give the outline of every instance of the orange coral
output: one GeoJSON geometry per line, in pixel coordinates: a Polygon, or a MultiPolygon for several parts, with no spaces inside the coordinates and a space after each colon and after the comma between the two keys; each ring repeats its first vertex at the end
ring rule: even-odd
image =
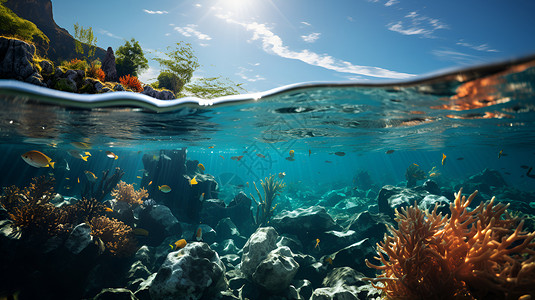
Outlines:
{"type": "Polygon", "coordinates": [[[143,187],[137,191],[135,191],[133,184],[127,184],[123,181],[120,181],[112,192],[111,191],[111,196],[114,197],[118,201],[126,202],[130,204],[142,204],[144,199],[149,196],[147,191],[143,187]]]}
{"type": "Polygon", "coordinates": [[[129,88],[133,90],[138,92],[142,92],[144,90],[143,89],[140,82],[136,76],[131,76],[129,74],[119,78],[120,83],[126,88],[129,88]]]}
{"type": "Polygon", "coordinates": [[[108,218],[104,216],[92,218],[89,224],[91,228],[91,235],[96,238],[100,239],[104,244],[107,250],[114,256],[118,256],[120,257],[133,255],[137,249],[137,244],[131,227],[118,220],[108,218]]]}
{"type": "Polygon", "coordinates": [[[522,231],[523,223],[506,211],[508,206],[500,203],[494,205],[494,197],[488,203],[482,203],[475,209],[469,212],[468,207],[476,195],[477,191],[467,198],[461,196],[462,189],[456,195],[455,201],[450,205],[451,217],[437,214],[437,205],[431,213],[426,210],[420,210],[416,205],[396,211],[397,230],[389,225],[390,235],[385,235],[385,240],[377,245],[379,257],[375,257],[384,265],[378,266],[366,261],[368,267],[380,270],[381,274],[372,280],[375,287],[382,290],[386,299],[517,299],[524,295],[534,296],[535,276],[535,232],[529,233],[522,231]]]}

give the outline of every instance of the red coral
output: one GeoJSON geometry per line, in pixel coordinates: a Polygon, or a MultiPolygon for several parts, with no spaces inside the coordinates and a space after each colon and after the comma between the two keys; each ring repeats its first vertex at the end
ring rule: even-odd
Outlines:
{"type": "Polygon", "coordinates": [[[522,231],[523,223],[506,211],[507,206],[500,203],[494,205],[494,197],[490,202],[480,204],[476,209],[469,211],[468,206],[477,194],[477,190],[467,199],[461,196],[461,190],[456,196],[455,201],[450,205],[451,217],[437,215],[437,205],[431,213],[426,210],[420,210],[416,205],[396,211],[397,229],[389,226],[390,236],[385,235],[385,240],[378,244],[378,260],[384,265],[378,266],[365,261],[369,267],[380,270],[381,274],[372,280],[375,287],[381,289],[386,299],[517,299],[524,295],[535,296],[532,289],[535,284],[535,234],[522,231]]]}
{"type": "Polygon", "coordinates": [[[128,74],[124,76],[119,79],[120,82],[124,87],[129,88],[133,90],[138,92],[142,92],[144,90],[143,89],[140,82],[136,76],[132,76],[128,74]]]}

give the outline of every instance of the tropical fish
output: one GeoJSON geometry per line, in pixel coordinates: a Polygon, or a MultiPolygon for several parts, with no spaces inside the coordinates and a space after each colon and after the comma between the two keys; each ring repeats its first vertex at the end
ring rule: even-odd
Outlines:
{"type": "Polygon", "coordinates": [[[412,164],[416,166],[419,167],[419,165],[415,163],[412,164]]]}
{"type": "Polygon", "coordinates": [[[216,146],[209,146],[208,149],[212,149],[216,146]]]}
{"type": "Polygon", "coordinates": [[[202,229],[203,228],[199,227],[196,232],[196,240],[198,241],[202,241],[202,229]]]}
{"type": "Polygon", "coordinates": [[[165,193],[169,193],[171,190],[171,188],[167,185],[161,185],[163,186],[158,186],[158,188],[161,192],[165,193]]]}
{"type": "Polygon", "coordinates": [[[500,150],[498,155],[498,159],[499,157],[500,159],[503,154],[503,150],[500,150]]]}
{"type": "Polygon", "coordinates": [[[167,160],[171,160],[172,159],[168,156],[164,154],[160,155],[165,159],[167,160]]]}
{"type": "Polygon", "coordinates": [[[153,160],[158,161],[159,161],[159,156],[155,155],[153,155],[153,160]]]}
{"type": "Polygon", "coordinates": [[[105,210],[105,212],[113,212],[113,209],[109,208],[111,207],[107,207],[103,210],[105,210]]]}
{"type": "Polygon", "coordinates": [[[85,173],[87,178],[90,182],[94,182],[96,181],[98,177],[93,173],[89,171],[85,170],[84,173],[85,173]]]}
{"type": "Polygon", "coordinates": [[[143,178],[140,176],[139,176],[135,176],[139,179],[143,178]]]}
{"type": "Polygon", "coordinates": [[[340,152],[334,152],[335,155],[340,156],[344,156],[347,154],[344,152],[338,151],[340,152]]]}
{"type": "Polygon", "coordinates": [[[278,172],[278,176],[281,180],[282,179],[286,176],[286,173],[284,172],[280,172],[279,174],[278,172]]]}
{"type": "Polygon", "coordinates": [[[87,151],[86,151],[83,153],[87,156],[91,156],[91,153],[87,151]]]}
{"type": "Polygon", "coordinates": [[[140,228],[134,228],[133,231],[134,234],[138,236],[148,236],[149,234],[148,230],[140,228]]]}
{"type": "Polygon", "coordinates": [[[54,168],[54,165],[56,163],[51,161],[53,160],[44,154],[44,153],[34,150],[25,153],[21,155],[22,159],[27,163],[32,166],[38,168],[45,167],[49,167],[54,168]]]}
{"type": "Polygon", "coordinates": [[[171,244],[170,245],[170,246],[172,249],[173,250],[181,249],[185,247],[187,244],[187,243],[185,239],[181,239],[171,244]]]}
{"type": "Polygon", "coordinates": [[[291,156],[289,157],[284,158],[289,161],[295,161],[295,159],[291,156]]]}
{"type": "Polygon", "coordinates": [[[70,189],[70,186],[65,186],[65,189],[68,189],[66,190],[70,189]]]}
{"type": "Polygon", "coordinates": [[[152,182],[151,180],[148,184],[149,187],[152,183],[152,182]]]}
{"type": "Polygon", "coordinates": [[[232,156],[231,159],[234,160],[240,161],[238,160],[240,160],[245,156],[241,155],[239,156],[232,156]]]}
{"type": "Polygon", "coordinates": [[[81,183],[80,182],[79,176],[77,179],[77,183],[81,183]]]}
{"type": "Polygon", "coordinates": [[[111,151],[107,151],[105,152],[107,157],[109,158],[116,159],[114,160],[118,159],[118,156],[112,152],[111,151]]]}
{"type": "Polygon", "coordinates": [[[333,261],[331,257],[327,257],[325,260],[325,262],[329,263],[331,266],[333,263],[333,261]]]}
{"type": "Polygon", "coordinates": [[[391,154],[395,152],[395,150],[388,150],[384,153],[389,154],[391,154]]]}
{"type": "Polygon", "coordinates": [[[265,158],[265,155],[261,154],[262,153],[257,153],[256,155],[261,158],[265,158]]]}
{"type": "Polygon", "coordinates": [[[318,237],[316,240],[316,243],[314,249],[318,247],[319,246],[320,240],[318,237]]]}
{"type": "Polygon", "coordinates": [[[203,201],[205,196],[205,193],[202,193],[199,199],[201,201],[203,201]]]}
{"type": "Polygon", "coordinates": [[[435,177],[439,174],[432,172],[434,173],[429,174],[429,177],[435,177]]]}
{"type": "Polygon", "coordinates": [[[443,166],[445,163],[446,157],[447,157],[443,152],[442,157],[442,161],[441,162],[443,166]]]}
{"type": "Polygon", "coordinates": [[[69,177],[65,177],[66,180],[70,180],[70,178],[69,177]]]}
{"type": "Polygon", "coordinates": [[[222,155],[218,155],[223,159],[225,159],[222,155]]]}
{"type": "Polygon", "coordinates": [[[71,156],[78,159],[83,159],[81,160],[87,161],[88,156],[84,156],[77,150],[70,150],[69,149],[68,154],[71,156]]]}
{"type": "Polygon", "coordinates": [[[71,144],[71,145],[77,148],[82,150],[91,149],[92,145],[90,143],[82,142],[74,142],[72,143],[71,144]]]}
{"type": "Polygon", "coordinates": [[[332,161],[326,160],[325,159],[325,163],[332,163],[332,161]]]}
{"type": "Polygon", "coordinates": [[[199,163],[198,166],[199,169],[203,171],[205,171],[205,166],[201,163],[199,163]]]}
{"type": "Polygon", "coordinates": [[[291,150],[290,149],[289,154],[290,157],[294,157],[295,152],[293,151],[295,150],[291,150]]]}
{"type": "Polygon", "coordinates": [[[195,177],[193,177],[190,181],[190,185],[194,185],[198,184],[198,183],[195,177]]]}
{"type": "Polygon", "coordinates": [[[249,182],[246,182],[246,186],[249,187],[249,182]]]}

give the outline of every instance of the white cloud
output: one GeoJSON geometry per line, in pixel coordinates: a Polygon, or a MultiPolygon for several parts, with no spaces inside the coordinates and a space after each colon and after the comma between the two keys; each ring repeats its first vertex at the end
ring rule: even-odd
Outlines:
{"type": "Polygon", "coordinates": [[[311,26],[311,24],[307,22],[303,21],[300,23],[306,26],[311,26]]]}
{"type": "Polygon", "coordinates": [[[102,34],[103,34],[116,39],[124,40],[124,38],[118,36],[108,31],[103,29],[99,29],[99,33],[102,34]]]}
{"type": "Polygon", "coordinates": [[[388,29],[392,31],[400,33],[404,35],[420,35],[427,38],[434,38],[433,34],[436,30],[441,29],[447,29],[448,26],[437,19],[430,18],[426,16],[422,16],[415,12],[411,12],[404,17],[409,21],[403,21],[393,22],[388,25],[388,29]]]}
{"type": "Polygon", "coordinates": [[[143,9],[144,12],[150,14],[166,14],[169,12],[165,11],[153,11],[145,9],[143,9]]]}
{"type": "Polygon", "coordinates": [[[353,17],[349,16],[348,15],[347,20],[350,22],[354,22],[355,21],[353,17]]]}
{"type": "Polygon", "coordinates": [[[304,40],[304,41],[308,43],[312,43],[316,41],[320,37],[320,33],[312,33],[308,35],[304,35],[300,37],[304,40]]]}
{"type": "Polygon", "coordinates": [[[160,70],[161,69],[150,66],[149,67],[149,68],[142,72],[138,77],[141,82],[146,83],[150,83],[156,81],[158,76],[160,72],[160,70]]]}
{"type": "Polygon", "coordinates": [[[216,14],[216,16],[224,20],[229,23],[241,26],[246,30],[253,33],[252,41],[261,41],[263,49],[265,52],[279,56],[283,58],[298,60],[310,65],[320,67],[338,72],[375,77],[385,78],[406,79],[415,75],[397,72],[377,67],[354,65],[352,63],[338,59],[326,54],[318,54],[308,50],[294,51],[285,46],[281,38],[275,34],[264,24],[254,22],[250,23],[246,23],[234,20],[227,15],[216,14]]]}
{"type": "Polygon", "coordinates": [[[197,30],[197,25],[193,24],[188,24],[187,26],[183,27],[175,27],[174,30],[178,31],[178,32],[187,37],[195,37],[200,40],[209,40],[213,39],[208,35],[202,33],[197,30]]]}
{"type": "Polygon", "coordinates": [[[455,44],[469,48],[477,51],[488,52],[499,52],[499,50],[493,49],[487,44],[486,43],[478,45],[471,44],[463,41],[464,40],[461,40],[455,44]]]}
{"type": "Polygon", "coordinates": [[[199,8],[203,6],[202,5],[198,3],[194,5],[194,6],[199,8]]]}
{"type": "Polygon", "coordinates": [[[461,65],[471,65],[483,62],[483,60],[479,57],[472,55],[452,50],[448,49],[439,49],[431,51],[433,55],[442,60],[451,61],[461,65]]]}
{"type": "Polygon", "coordinates": [[[236,73],[236,75],[240,76],[242,79],[250,82],[254,82],[266,79],[257,74],[251,76],[246,73],[252,73],[253,71],[252,69],[248,69],[243,67],[239,67],[239,72],[236,73]]]}
{"type": "Polygon", "coordinates": [[[396,4],[400,2],[397,0],[387,0],[389,1],[384,4],[384,5],[388,7],[389,6],[395,5],[396,4]]]}

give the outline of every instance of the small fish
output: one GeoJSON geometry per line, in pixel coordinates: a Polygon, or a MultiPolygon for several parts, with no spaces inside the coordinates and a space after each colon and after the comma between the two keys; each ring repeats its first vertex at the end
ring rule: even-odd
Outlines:
{"type": "Polygon", "coordinates": [[[85,173],[87,178],[90,182],[94,182],[96,181],[98,177],[93,173],[89,171],[85,170],[84,173],[85,173]]]}
{"type": "Polygon", "coordinates": [[[282,179],[286,176],[286,173],[284,172],[280,172],[279,174],[278,172],[278,176],[281,180],[282,179]]]}
{"type": "Polygon", "coordinates": [[[295,161],[295,159],[291,156],[289,157],[284,158],[289,161],[295,161]]]}
{"type": "Polygon", "coordinates": [[[443,152],[442,157],[442,161],[441,162],[443,166],[445,163],[446,157],[447,157],[443,152]]]}
{"type": "Polygon", "coordinates": [[[83,153],[87,156],[91,156],[91,153],[87,151],[86,151],[83,153]]]}
{"type": "Polygon", "coordinates": [[[185,247],[187,244],[187,243],[185,239],[181,239],[171,244],[170,245],[170,246],[172,249],[173,250],[181,249],[185,247]]]}
{"type": "Polygon", "coordinates": [[[241,189],[245,188],[244,187],[244,185],[243,184],[239,184],[235,186],[238,188],[241,189]]]}
{"type": "Polygon", "coordinates": [[[223,159],[225,159],[222,155],[218,155],[223,159]]]}
{"type": "Polygon", "coordinates": [[[198,183],[195,177],[194,177],[190,180],[189,184],[190,182],[190,185],[194,185],[198,184],[198,183]]]}
{"type": "Polygon", "coordinates": [[[415,163],[412,164],[415,165],[417,167],[419,167],[419,165],[415,163]]]}
{"type": "Polygon", "coordinates": [[[65,177],[66,180],[70,180],[70,178],[69,177],[65,177]]]}
{"type": "Polygon", "coordinates": [[[205,166],[203,164],[199,163],[198,166],[199,169],[203,171],[205,171],[205,166]]]}
{"type": "Polygon", "coordinates": [[[291,150],[290,149],[289,154],[290,157],[294,157],[295,152],[293,151],[295,150],[291,150]]]}
{"type": "Polygon", "coordinates": [[[344,156],[347,154],[344,152],[339,152],[341,151],[337,152],[334,152],[335,155],[340,156],[344,156]]]}
{"type": "Polygon", "coordinates": [[[309,148],[308,152],[309,150],[309,156],[311,156],[311,150],[309,148]]]}
{"type": "Polygon", "coordinates": [[[205,193],[202,193],[199,199],[201,201],[203,201],[205,196],[205,193]]]}
{"type": "Polygon", "coordinates": [[[160,155],[165,159],[167,160],[171,160],[172,159],[168,156],[164,154],[160,155]]]}
{"type": "Polygon", "coordinates": [[[333,261],[331,257],[329,257],[325,259],[325,262],[329,263],[331,266],[333,263],[333,261]]]}
{"type": "Polygon", "coordinates": [[[139,179],[143,178],[140,176],[139,176],[135,176],[139,179]]]}
{"type": "Polygon", "coordinates": [[[196,240],[198,241],[202,241],[202,229],[203,228],[199,227],[196,232],[196,240]]]}
{"type": "Polygon", "coordinates": [[[87,161],[87,158],[90,156],[84,156],[77,150],[70,150],[69,149],[68,154],[71,156],[78,159],[83,159],[81,160],[87,161]]]}
{"type": "Polygon", "coordinates": [[[70,171],[70,167],[67,161],[64,159],[65,165],[65,169],[66,171],[70,171]]]}
{"type": "Polygon", "coordinates": [[[498,159],[499,157],[500,159],[503,154],[503,150],[500,150],[498,155],[498,159]]]}
{"type": "Polygon", "coordinates": [[[80,182],[79,176],[77,179],[77,183],[81,183],[80,182]]]}
{"type": "Polygon", "coordinates": [[[246,186],[249,187],[249,182],[246,182],[246,186]]]}
{"type": "Polygon", "coordinates": [[[169,193],[171,190],[171,188],[167,185],[161,185],[163,186],[158,186],[158,188],[161,192],[165,193],[169,193]]]}
{"type": "Polygon", "coordinates": [[[112,152],[111,151],[107,151],[105,152],[107,157],[110,158],[117,160],[118,158],[118,156],[112,152]]]}
{"type": "Polygon", "coordinates": [[[65,189],[68,189],[66,190],[70,189],[70,186],[65,186],[65,189]]]}
{"type": "Polygon", "coordinates": [[[208,149],[212,149],[216,146],[209,146],[208,149]]]}
{"type": "Polygon", "coordinates": [[[395,150],[388,150],[384,153],[389,154],[391,154],[395,152],[395,150]]]}
{"type": "Polygon", "coordinates": [[[140,228],[134,228],[132,232],[135,234],[133,235],[142,236],[148,236],[149,234],[148,230],[140,228]]]}
{"type": "Polygon", "coordinates": [[[436,177],[437,175],[437,173],[432,172],[434,173],[429,174],[429,177],[436,177]]]}
{"type": "Polygon", "coordinates": [[[152,157],[154,161],[159,161],[159,156],[155,155],[152,156],[154,157],[152,157]]]}
{"type": "Polygon", "coordinates": [[[459,160],[464,160],[464,157],[460,157],[456,159],[458,160],[461,161],[459,160]]]}
{"type": "Polygon", "coordinates": [[[262,154],[258,153],[256,155],[261,158],[265,158],[266,157],[262,154]]]}
{"type": "Polygon", "coordinates": [[[152,182],[151,180],[148,184],[149,187],[152,183],[152,182]]]}
{"type": "Polygon", "coordinates": [[[92,145],[90,143],[82,142],[74,142],[72,143],[71,144],[71,145],[77,148],[82,150],[91,149],[92,145]]]}
{"type": "Polygon", "coordinates": [[[113,212],[113,209],[109,207],[105,207],[104,211],[105,209],[105,212],[113,212]]]}
{"type": "Polygon", "coordinates": [[[237,160],[237,161],[241,160],[244,156],[242,155],[240,156],[232,156],[231,159],[233,160],[237,160]]]}
{"type": "Polygon", "coordinates": [[[332,163],[332,161],[326,160],[325,159],[325,163],[332,163]]]}
{"type": "Polygon", "coordinates": [[[32,166],[38,168],[45,167],[49,167],[54,168],[54,165],[56,163],[51,161],[53,160],[44,154],[44,153],[34,150],[25,153],[21,155],[22,159],[27,163],[32,166]]]}
{"type": "Polygon", "coordinates": [[[320,240],[318,237],[316,240],[316,243],[314,249],[315,249],[319,246],[320,240]]]}

